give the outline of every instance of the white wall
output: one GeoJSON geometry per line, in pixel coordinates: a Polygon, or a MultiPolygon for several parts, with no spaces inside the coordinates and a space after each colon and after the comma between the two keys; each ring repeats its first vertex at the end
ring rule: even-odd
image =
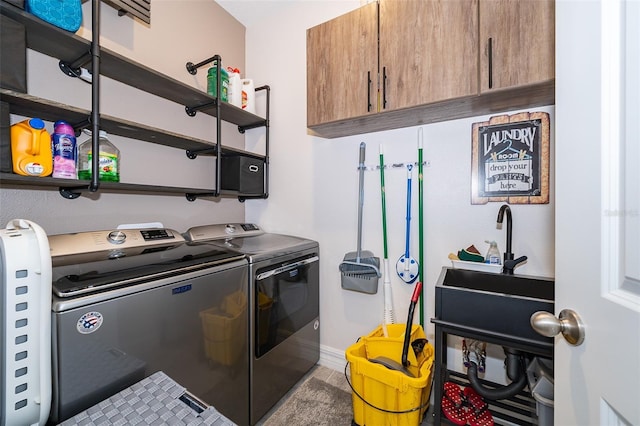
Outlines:
{"type": "MultiPolygon", "coordinates": [[[[102,3],[101,10],[101,45],[180,81],[206,91],[206,66],[200,68],[194,77],[186,71],[185,64],[189,61],[196,63],[220,53],[224,64],[244,68],[244,27],[212,0],[167,0],[153,2],[151,13],[151,27],[128,17],[118,17],[116,10],[102,3]]],[[[8,189],[4,183],[0,193],[0,227],[15,217],[30,219],[41,225],[50,234],[112,228],[119,224],[158,221],[181,232],[195,225],[244,220],[244,206],[235,199],[200,199],[189,203],[184,196],[102,193],[85,195],[75,200],[65,200],[56,190],[8,189]]],[[[201,157],[189,161],[184,151],[110,135],[110,139],[121,151],[121,182],[205,188],[213,188],[215,166],[212,157],[201,157]]],[[[192,118],[187,116],[182,106],[130,88],[106,78],[101,79],[101,113],[110,115],[206,140],[213,141],[215,136],[215,118],[202,114],[192,118]]],[[[65,77],[59,69],[57,60],[28,50],[28,88],[30,94],[87,109],[91,106],[90,86],[77,79],[65,77]]],[[[225,145],[244,146],[244,137],[238,133],[235,126],[224,126],[223,135],[225,145]]],[[[90,39],[91,15],[91,1],[83,4],[84,26],[77,34],[90,39]]],[[[12,116],[13,123],[22,117],[12,116]]],[[[52,123],[48,123],[48,130],[52,131],[52,123]]]]}
{"type": "MultiPolygon", "coordinates": [[[[376,296],[342,290],[338,266],[346,253],[356,249],[358,146],[362,140],[367,144],[367,165],[377,165],[379,145],[384,145],[386,164],[417,161],[417,127],[335,139],[324,139],[306,135],[306,29],[358,7],[358,1],[333,1],[275,2],[242,2],[245,7],[270,5],[252,15],[247,28],[247,74],[259,84],[269,84],[272,89],[271,119],[271,195],[267,201],[247,201],[247,220],[259,223],[270,231],[303,235],[319,241],[321,249],[321,345],[341,352],[381,323],[383,314],[382,280],[376,296]],[[270,14],[271,4],[277,13],[270,14]]],[[[490,115],[424,126],[424,159],[430,163],[424,170],[425,324],[428,337],[433,339],[433,328],[429,321],[434,314],[434,287],[442,267],[450,264],[446,255],[473,244],[483,252],[487,249],[486,239],[497,241],[502,253],[505,249],[505,231],[496,229],[496,216],[501,203],[470,205],[472,123],[487,120],[490,115]]],[[[554,276],[554,173],[551,169],[551,203],[544,205],[513,205],[513,250],[516,256],[527,255],[529,262],[516,270],[520,274],[554,276]]],[[[406,284],[395,274],[395,263],[404,251],[406,203],[406,169],[392,169],[385,172],[388,236],[394,306],[397,321],[405,324],[412,287],[406,284]]],[[[379,172],[369,171],[365,173],[365,194],[363,248],[382,258],[383,253],[379,172]]],[[[417,175],[413,175],[412,254],[418,255],[417,175]]],[[[553,163],[554,107],[528,109],[549,112],[551,119],[551,166],[553,163]]],[[[248,145],[260,146],[261,136],[257,130],[248,137],[248,145]]],[[[346,94],[326,93],[331,96],[346,94]]]]}

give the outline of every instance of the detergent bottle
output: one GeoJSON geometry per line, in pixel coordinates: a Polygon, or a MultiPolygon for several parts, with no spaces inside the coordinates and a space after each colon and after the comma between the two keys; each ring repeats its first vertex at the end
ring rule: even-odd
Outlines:
{"type": "Polygon", "coordinates": [[[242,93],[243,89],[240,74],[240,70],[236,68],[228,67],[227,69],[229,78],[228,95],[228,99],[231,104],[239,108],[243,107],[242,106],[242,93]]]}
{"type": "Polygon", "coordinates": [[[39,177],[48,176],[52,173],[53,165],[53,161],[51,141],[51,137],[45,128],[44,122],[38,118],[31,118],[11,125],[11,146],[13,169],[14,173],[25,176],[37,176],[39,177]]]}
{"type": "Polygon", "coordinates": [[[242,109],[255,115],[255,90],[253,80],[249,79],[242,79],[242,109]]]}
{"type": "MultiPolygon", "coordinates": [[[[207,78],[207,93],[214,97],[217,95],[217,74],[218,66],[213,66],[209,68],[207,78]]],[[[225,69],[221,67],[221,81],[220,96],[220,100],[224,102],[228,102],[229,75],[225,69]]]]}
{"type": "MultiPolygon", "coordinates": [[[[120,150],[108,140],[108,135],[104,130],[99,130],[99,180],[104,181],[119,182],[120,162],[120,150]]],[[[91,137],[78,146],[78,179],[83,180],[90,180],[92,177],[92,159],[94,154],[92,151],[92,139],[91,137]]],[[[90,134],[86,129],[85,133],[90,134]]]]}

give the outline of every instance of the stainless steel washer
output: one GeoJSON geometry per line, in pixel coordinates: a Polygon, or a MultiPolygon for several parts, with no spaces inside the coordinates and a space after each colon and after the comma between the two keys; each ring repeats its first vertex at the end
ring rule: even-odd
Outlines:
{"type": "Polygon", "coordinates": [[[249,277],[250,335],[249,339],[250,357],[250,424],[253,425],[319,361],[319,245],[315,241],[287,235],[266,233],[255,224],[221,224],[193,227],[184,235],[190,241],[214,246],[245,255],[249,261],[249,277]]]}
{"type": "Polygon", "coordinates": [[[213,406],[226,416],[241,425],[249,422],[247,406],[249,400],[248,383],[248,264],[244,255],[217,247],[188,244],[178,232],[168,229],[144,229],[88,232],[49,236],[53,265],[52,276],[54,295],[52,306],[53,377],[53,401],[50,421],[58,423],[82,411],[158,371],[162,371],[206,403],[213,406]]]}

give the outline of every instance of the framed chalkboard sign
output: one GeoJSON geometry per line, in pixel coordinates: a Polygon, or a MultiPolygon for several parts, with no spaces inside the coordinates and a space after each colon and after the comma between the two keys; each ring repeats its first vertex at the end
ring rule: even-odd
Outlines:
{"type": "Polygon", "coordinates": [[[545,204],[549,202],[549,145],[550,129],[549,114],[544,112],[526,113],[510,115],[494,116],[487,122],[474,123],[472,133],[472,204],[483,204],[494,201],[516,204],[545,204]]]}

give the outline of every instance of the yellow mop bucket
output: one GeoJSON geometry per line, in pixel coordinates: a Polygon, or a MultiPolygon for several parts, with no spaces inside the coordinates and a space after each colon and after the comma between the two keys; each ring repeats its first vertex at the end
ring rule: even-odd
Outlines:
{"type": "Polygon", "coordinates": [[[346,358],[350,365],[350,372],[354,421],[359,426],[418,426],[428,408],[433,376],[434,350],[432,345],[426,341],[425,333],[420,325],[412,325],[410,341],[415,342],[423,338],[426,343],[418,355],[411,349],[408,354],[409,371],[414,377],[409,376],[401,371],[390,369],[381,364],[369,361],[375,358],[384,357],[400,364],[406,324],[388,324],[386,338],[381,325],[368,335],[360,338],[358,342],[346,350],[346,358]]]}

